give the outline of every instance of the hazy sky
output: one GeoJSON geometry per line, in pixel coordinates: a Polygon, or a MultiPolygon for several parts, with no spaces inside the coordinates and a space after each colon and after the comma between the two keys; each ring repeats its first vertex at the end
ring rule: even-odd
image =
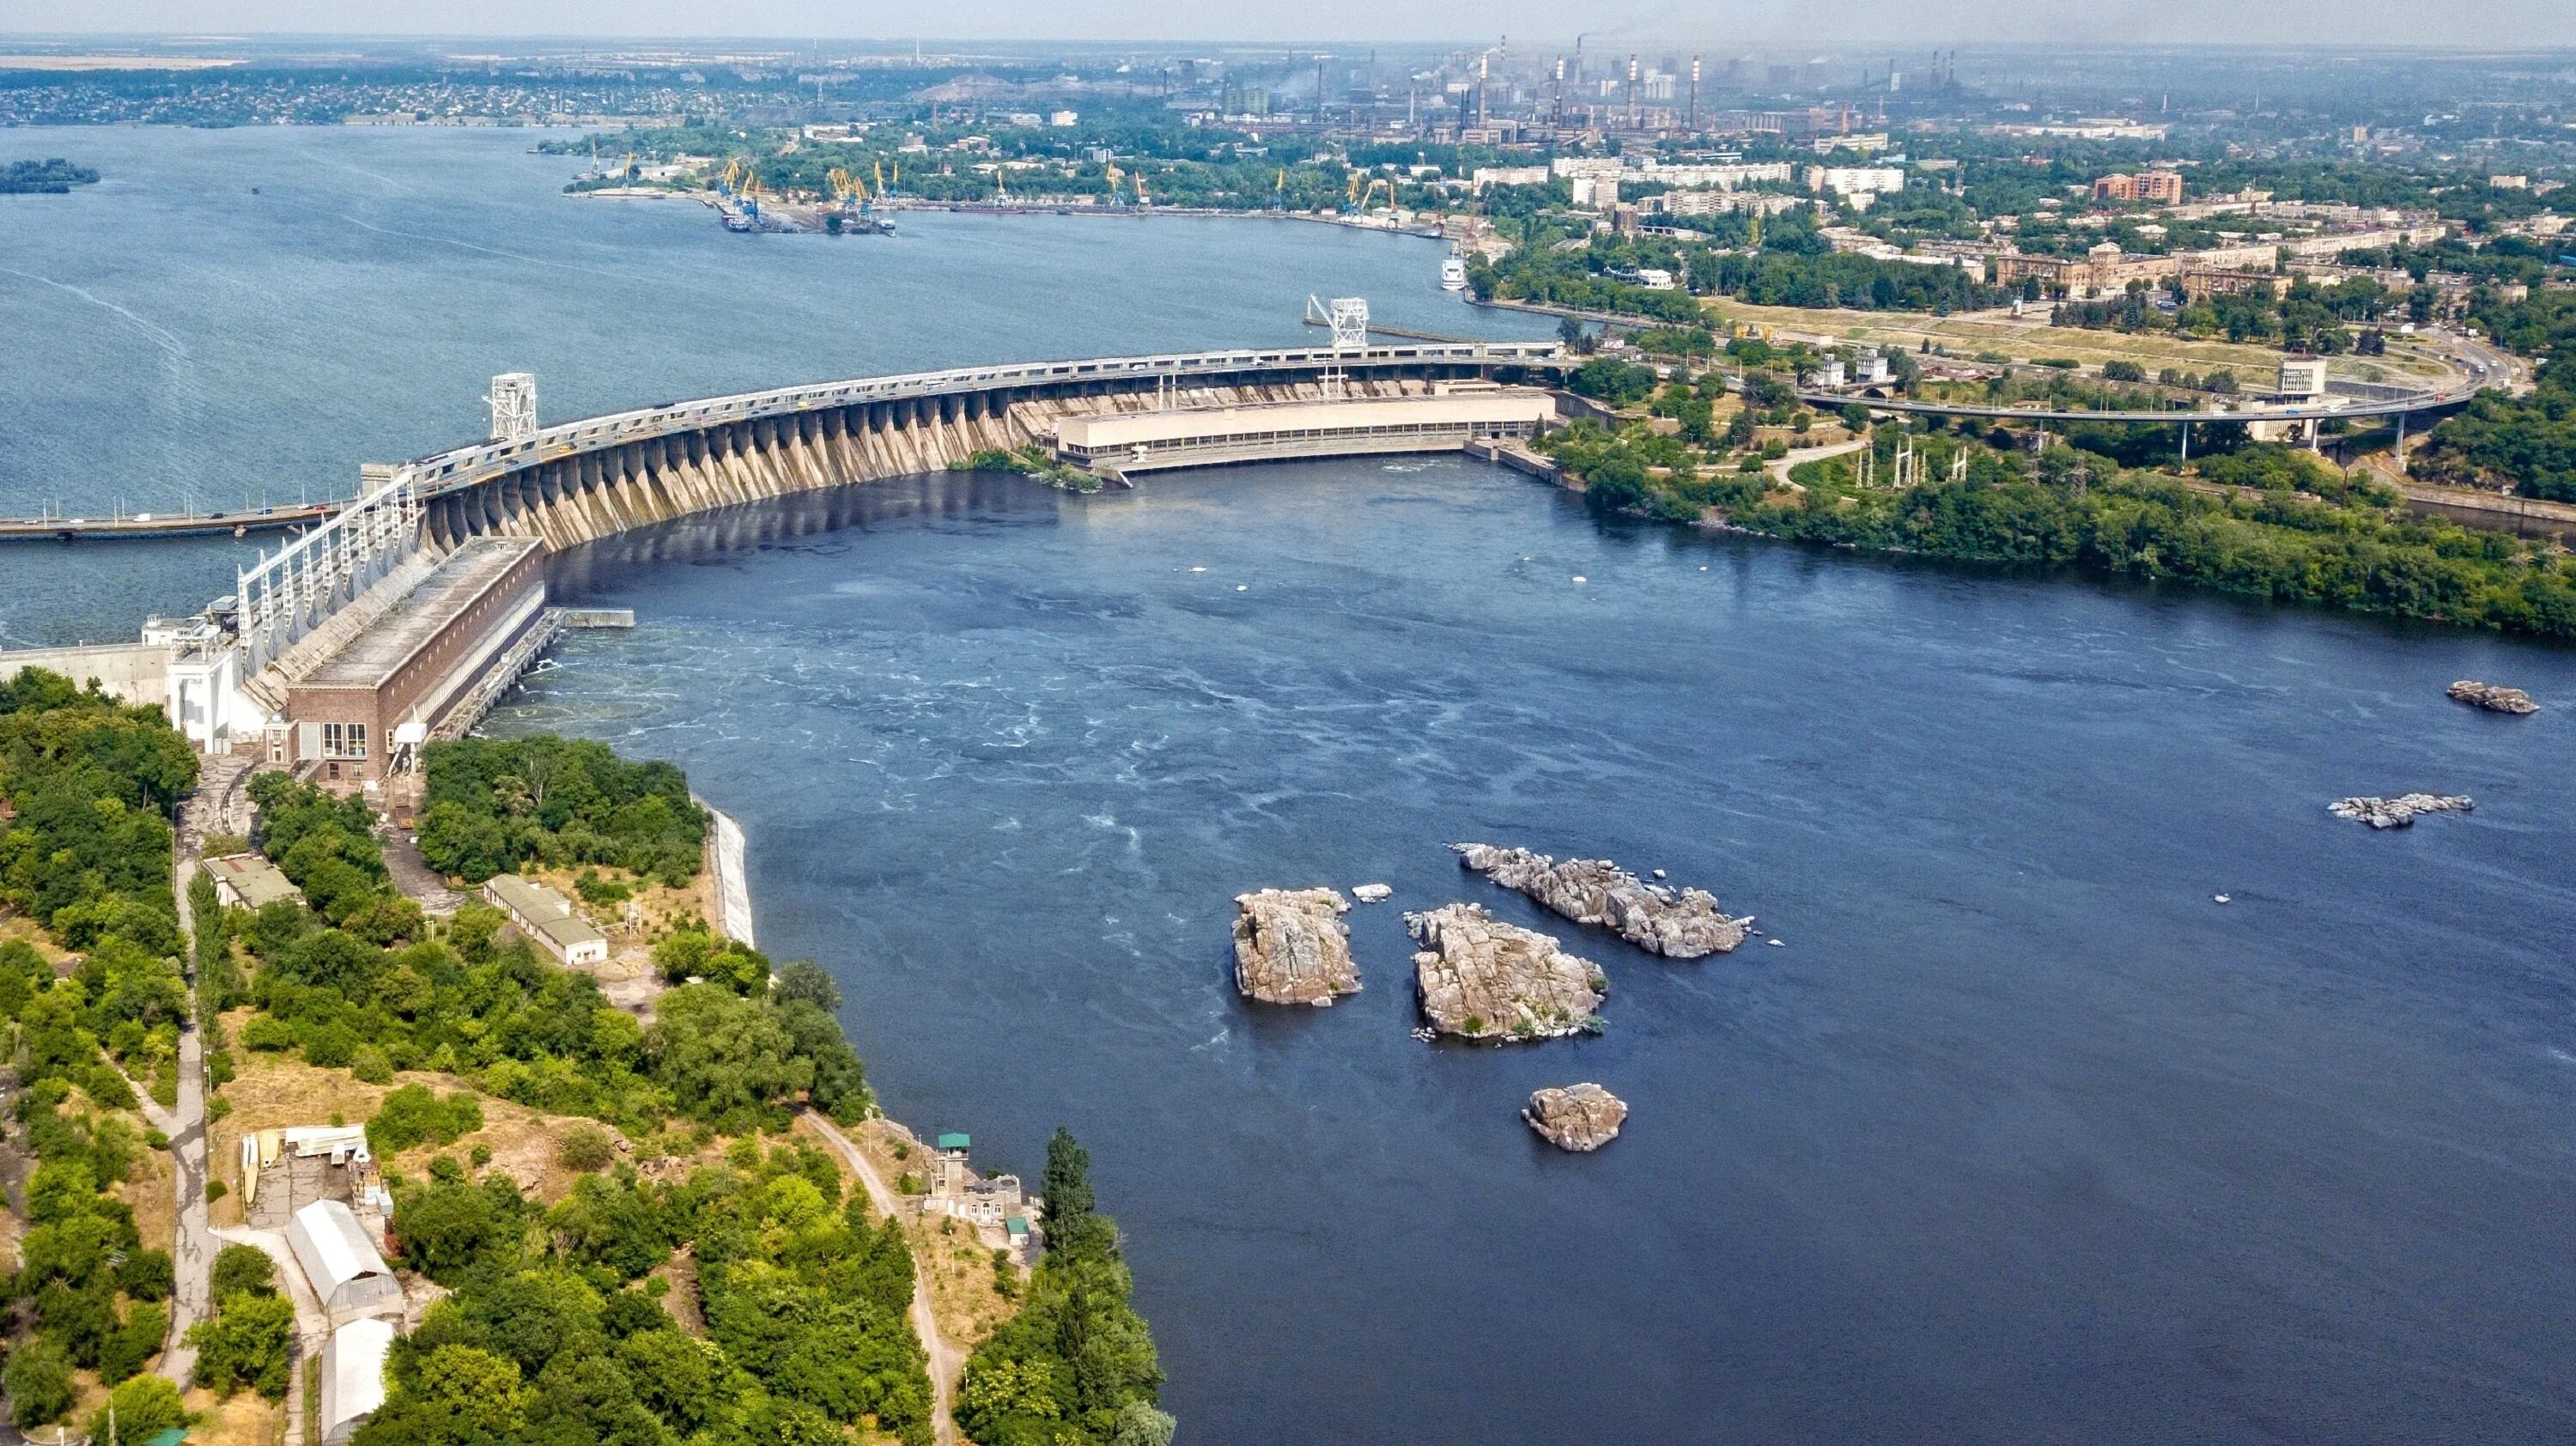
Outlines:
{"type": "Polygon", "coordinates": [[[2566,0],[2307,0],[2293,5],[2240,0],[1848,0],[1814,7],[1732,0],[1628,4],[1610,0],[1235,0],[1183,5],[1167,0],[964,0],[896,5],[876,0],[743,0],[719,6],[700,0],[7,0],[0,4],[0,31],[70,32],[744,36],[846,38],[1285,40],[1394,41],[1468,39],[1503,33],[1535,48],[1568,44],[1580,29],[1600,43],[1849,48],[1857,41],[2119,40],[2522,46],[2576,43],[2576,4],[2566,0]]]}

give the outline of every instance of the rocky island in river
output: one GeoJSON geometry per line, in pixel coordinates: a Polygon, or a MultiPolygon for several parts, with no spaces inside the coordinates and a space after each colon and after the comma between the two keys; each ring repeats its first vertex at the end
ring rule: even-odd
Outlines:
{"type": "Polygon", "coordinates": [[[2365,823],[2375,829],[2410,827],[2418,814],[2441,812],[2470,812],[2475,806],[2468,796],[2445,796],[2417,792],[2391,798],[2355,797],[2338,800],[2329,805],[2329,811],[2336,817],[2365,823]]]}
{"type": "Polygon", "coordinates": [[[1537,1134],[1559,1148],[1572,1152],[1588,1152],[1600,1148],[1618,1135],[1628,1114],[1628,1105],[1601,1085],[1587,1081],[1570,1086],[1543,1088],[1534,1092],[1521,1115],[1537,1134]]]}
{"type": "Polygon", "coordinates": [[[2445,691],[2450,698],[2487,710],[2522,715],[2539,712],[2539,705],[2522,689],[2464,679],[2453,682],[2445,691]]]}
{"type": "Polygon", "coordinates": [[[1606,927],[1642,949],[1671,958],[1692,959],[1734,950],[1748,937],[1752,917],[1730,918],[1707,890],[1648,883],[1607,860],[1568,859],[1562,862],[1524,849],[1479,843],[1452,844],[1463,866],[1526,895],[1552,911],[1575,922],[1606,927]]]}
{"type": "Polygon", "coordinates": [[[1233,927],[1238,989],[1248,997],[1267,1003],[1330,1006],[1338,996],[1359,992],[1361,984],[1348,944],[1348,929],[1339,916],[1350,908],[1338,891],[1328,888],[1289,890],[1270,888],[1237,896],[1238,916],[1233,927]]]}
{"type": "Polygon", "coordinates": [[[1480,904],[1454,903],[1430,911],[1405,915],[1406,927],[1425,948],[1414,955],[1420,1005],[1435,1031],[1475,1040],[1495,1042],[1543,1039],[1598,1028],[1597,1010],[1608,984],[1597,965],[1567,952],[1550,936],[1494,920],[1480,904]]]}

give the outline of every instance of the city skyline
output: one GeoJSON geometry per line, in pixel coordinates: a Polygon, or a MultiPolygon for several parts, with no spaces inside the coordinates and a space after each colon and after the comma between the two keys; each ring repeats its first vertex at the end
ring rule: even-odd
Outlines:
{"type": "Polygon", "coordinates": [[[2290,10],[2254,10],[2210,0],[2100,5],[2048,0],[1996,5],[1947,0],[1918,3],[1873,0],[1837,9],[1828,26],[1812,16],[1745,4],[1565,6],[1522,0],[1467,6],[1451,0],[1317,0],[1300,4],[1255,0],[1176,28],[1161,9],[1119,2],[1070,9],[1023,0],[985,0],[944,10],[927,33],[901,24],[909,15],[790,0],[713,12],[674,0],[532,0],[436,0],[423,4],[336,4],[323,0],[238,0],[182,5],[170,0],[26,0],[0,28],[0,34],[174,36],[215,41],[271,36],[544,37],[715,39],[767,37],[846,40],[1193,43],[1450,43],[1508,33],[1535,47],[1570,46],[1579,32],[1590,44],[1736,46],[2130,41],[2245,46],[2348,41],[2356,37],[2403,37],[2404,46],[2376,39],[2361,48],[2380,50],[2420,46],[2524,50],[2576,43],[2576,11],[2540,0],[2503,0],[2430,10],[2389,0],[2342,0],[2290,10]]]}

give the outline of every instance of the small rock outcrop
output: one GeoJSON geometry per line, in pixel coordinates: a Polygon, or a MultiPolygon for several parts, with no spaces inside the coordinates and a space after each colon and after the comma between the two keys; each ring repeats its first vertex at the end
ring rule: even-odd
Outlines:
{"type": "Polygon", "coordinates": [[[2469,812],[2475,807],[2471,797],[2410,793],[2393,798],[2359,797],[2341,799],[2329,805],[2329,811],[2336,817],[2365,823],[2376,830],[2411,826],[2418,814],[2445,812],[2469,812]]]}
{"type": "Polygon", "coordinates": [[[1436,1031],[1485,1042],[1523,1041],[1562,1036],[1599,1028],[1596,1012],[1608,985],[1597,965],[1566,952],[1554,938],[1494,920],[1480,904],[1454,903],[1429,912],[1405,914],[1406,927],[1425,948],[1414,955],[1420,1006],[1436,1031]]]}
{"type": "Polygon", "coordinates": [[[1338,996],[1358,992],[1362,985],[1348,947],[1348,930],[1338,917],[1350,907],[1337,891],[1325,887],[1300,890],[1265,889],[1237,897],[1238,915],[1233,927],[1238,989],[1249,998],[1270,1003],[1330,1006],[1338,996]]]}
{"type": "Polygon", "coordinates": [[[1578,1152],[1594,1151],[1620,1134],[1629,1106],[1598,1083],[1585,1082],[1565,1087],[1543,1088],[1534,1092],[1521,1117],[1545,1140],[1563,1150],[1578,1152]]]}
{"type": "Polygon", "coordinates": [[[1360,903],[1371,904],[1382,902],[1390,898],[1393,891],[1390,885],[1382,883],[1368,883],[1352,887],[1351,896],[1360,903]]]}
{"type": "Polygon", "coordinates": [[[2524,690],[2470,680],[2460,680],[2452,683],[2445,692],[2452,699],[2488,710],[2520,715],[2536,713],[2540,707],[2524,690]]]}
{"type": "Polygon", "coordinates": [[[1524,894],[1554,912],[1576,922],[1606,927],[1648,952],[1683,960],[1734,950],[1745,941],[1753,917],[1729,918],[1708,891],[1645,882],[1607,860],[1568,859],[1562,862],[1529,850],[1478,843],[1452,844],[1463,866],[1524,894]]]}

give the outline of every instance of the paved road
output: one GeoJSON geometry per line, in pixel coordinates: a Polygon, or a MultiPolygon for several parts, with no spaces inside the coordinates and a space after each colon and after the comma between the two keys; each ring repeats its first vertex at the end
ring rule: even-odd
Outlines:
{"type": "Polygon", "coordinates": [[[172,1141],[178,1221],[174,1243],[175,1287],[171,1305],[170,1334],[159,1374],[184,1386],[193,1368],[196,1351],[183,1343],[189,1327],[211,1314],[210,1272],[216,1247],[210,1224],[206,1194],[207,1146],[203,1082],[203,1039],[198,1030],[189,1026],[180,1036],[178,1103],[172,1114],[176,1128],[164,1127],[172,1141]]]}
{"type": "MultiPolygon", "coordinates": [[[[185,1388],[197,1353],[183,1343],[189,1328],[212,1313],[210,1273],[216,1246],[210,1227],[206,1195],[207,1167],[203,1041],[195,1022],[193,961],[190,970],[189,1014],[179,1038],[179,1081],[175,1108],[166,1113],[147,1103],[148,1118],[171,1139],[176,1210],[173,1250],[175,1278],[168,1334],[159,1373],[185,1388]]],[[[209,760],[198,792],[183,803],[174,850],[174,881],[182,939],[194,938],[189,886],[206,833],[246,831],[247,813],[239,786],[250,769],[245,760],[209,760]]]]}
{"type": "MultiPolygon", "coordinates": [[[[953,1393],[963,1365],[963,1353],[941,1333],[930,1298],[930,1287],[925,1270],[917,1269],[909,1317],[925,1351],[934,1399],[934,1433],[939,1446],[954,1446],[960,1439],[953,1420],[953,1393]]],[[[878,1211],[891,1218],[899,1218],[900,1202],[863,1151],[826,1117],[813,1113],[810,1118],[820,1134],[843,1156],[878,1211]]]]}
{"type": "Polygon", "coordinates": [[[1791,480],[1789,473],[1792,468],[1803,463],[1855,452],[1870,444],[1869,439],[1861,438],[1837,443],[1794,449],[1782,457],[1768,462],[1767,469],[1780,485],[1788,485],[1791,480]]]}

